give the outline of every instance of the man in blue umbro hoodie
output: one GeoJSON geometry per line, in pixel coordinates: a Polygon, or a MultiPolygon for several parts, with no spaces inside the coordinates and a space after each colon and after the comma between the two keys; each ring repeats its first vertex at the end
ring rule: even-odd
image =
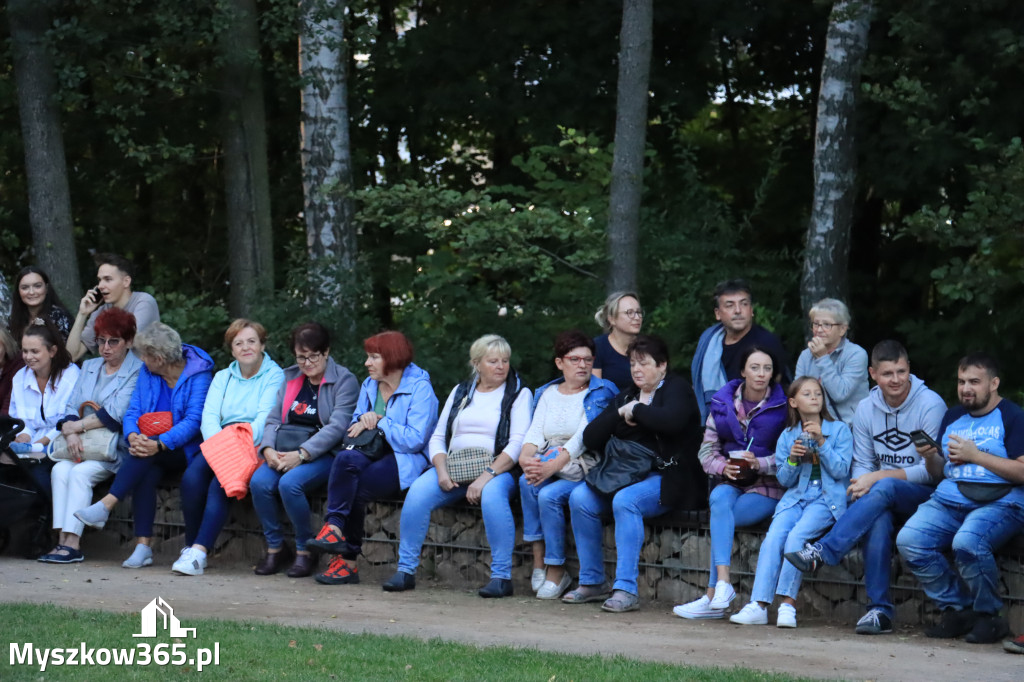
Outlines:
{"type": "Polygon", "coordinates": [[[802,571],[811,571],[824,564],[835,565],[863,539],[865,585],[869,603],[867,613],[856,623],[857,634],[879,634],[891,632],[894,607],[889,589],[895,520],[904,521],[933,493],[935,483],[915,447],[910,433],[921,429],[935,439],[947,407],[942,398],[911,373],[906,349],[894,340],[879,342],[872,350],[869,374],[877,384],[857,407],[853,421],[854,457],[848,493],[853,503],[824,537],[800,551],[786,554],[786,558],[802,571]]]}

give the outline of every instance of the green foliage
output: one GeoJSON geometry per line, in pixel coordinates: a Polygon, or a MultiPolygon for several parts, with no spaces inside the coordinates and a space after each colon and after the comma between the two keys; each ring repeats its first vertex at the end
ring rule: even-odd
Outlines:
{"type": "Polygon", "coordinates": [[[512,345],[515,364],[534,386],[550,376],[549,345],[555,333],[571,326],[586,326],[587,312],[601,283],[582,273],[603,258],[602,230],[587,215],[539,205],[516,203],[477,191],[439,190],[410,183],[361,191],[359,217],[364,230],[388,235],[390,290],[393,296],[395,325],[417,343],[417,362],[431,370],[439,393],[465,376],[469,343],[484,333],[501,333],[512,345]]]}
{"type": "Polygon", "coordinates": [[[946,202],[938,205],[927,205],[907,218],[900,236],[913,239],[936,253],[935,265],[930,274],[933,283],[928,307],[921,319],[907,321],[903,329],[915,338],[932,339],[929,348],[947,361],[943,383],[951,394],[955,374],[951,368],[953,359],[972,349],[984,349],[1007,361],[1003,381],[1008,391],[1018,391],[1024,376],[1020,366],[1016,344],[1024,334],[1024,320],[1012,311],[1020,311],[1020,293],[1024,280],[1024,168],[1024,149],[1019,138],[1014,138],[999,154],[996,162],[967,166],[966,200],[961,203],[946,202]]]}

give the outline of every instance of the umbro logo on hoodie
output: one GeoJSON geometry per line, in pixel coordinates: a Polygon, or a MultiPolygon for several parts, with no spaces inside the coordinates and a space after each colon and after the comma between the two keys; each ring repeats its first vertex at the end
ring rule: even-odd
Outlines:
{"type": "Polygon", "coordinates": [[[912,443],[912,439],[910,435],[901,431],[896,428],[890,428],[885,431],[874,436],[872,439],[892,450],[902,450],[912,443]]]}

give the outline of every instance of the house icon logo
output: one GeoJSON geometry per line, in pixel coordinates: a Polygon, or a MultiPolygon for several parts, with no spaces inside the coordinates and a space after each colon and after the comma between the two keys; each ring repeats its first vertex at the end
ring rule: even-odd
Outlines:
{"type": "Polygon", "coordinates": [[[138,638],[152,638],[158,636],[158,629],[166,630],[169,637],[196,637],[196,628],[183,628],[178,618],[174,616],[173,609],[163,598],[158,596],[154,599],[141,610],[141,632],[132,636],[138,638]]]}

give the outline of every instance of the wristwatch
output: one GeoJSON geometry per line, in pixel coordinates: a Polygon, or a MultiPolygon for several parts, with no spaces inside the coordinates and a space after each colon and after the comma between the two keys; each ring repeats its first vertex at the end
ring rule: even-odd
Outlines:
{"type": "Polygon", "coordinates": [[[298,448],[298,454],[301,462],[307,462],[311,461],[311,457],[308,452],[301,448],[298,448]]]}
{"type": "Polygon", "coordinates": [[[484,471],[489,474],[493,476],[491,477],[496,477],[498,474],[492,467],[488,466],[489,467],[485,467],[484,471]]]}

